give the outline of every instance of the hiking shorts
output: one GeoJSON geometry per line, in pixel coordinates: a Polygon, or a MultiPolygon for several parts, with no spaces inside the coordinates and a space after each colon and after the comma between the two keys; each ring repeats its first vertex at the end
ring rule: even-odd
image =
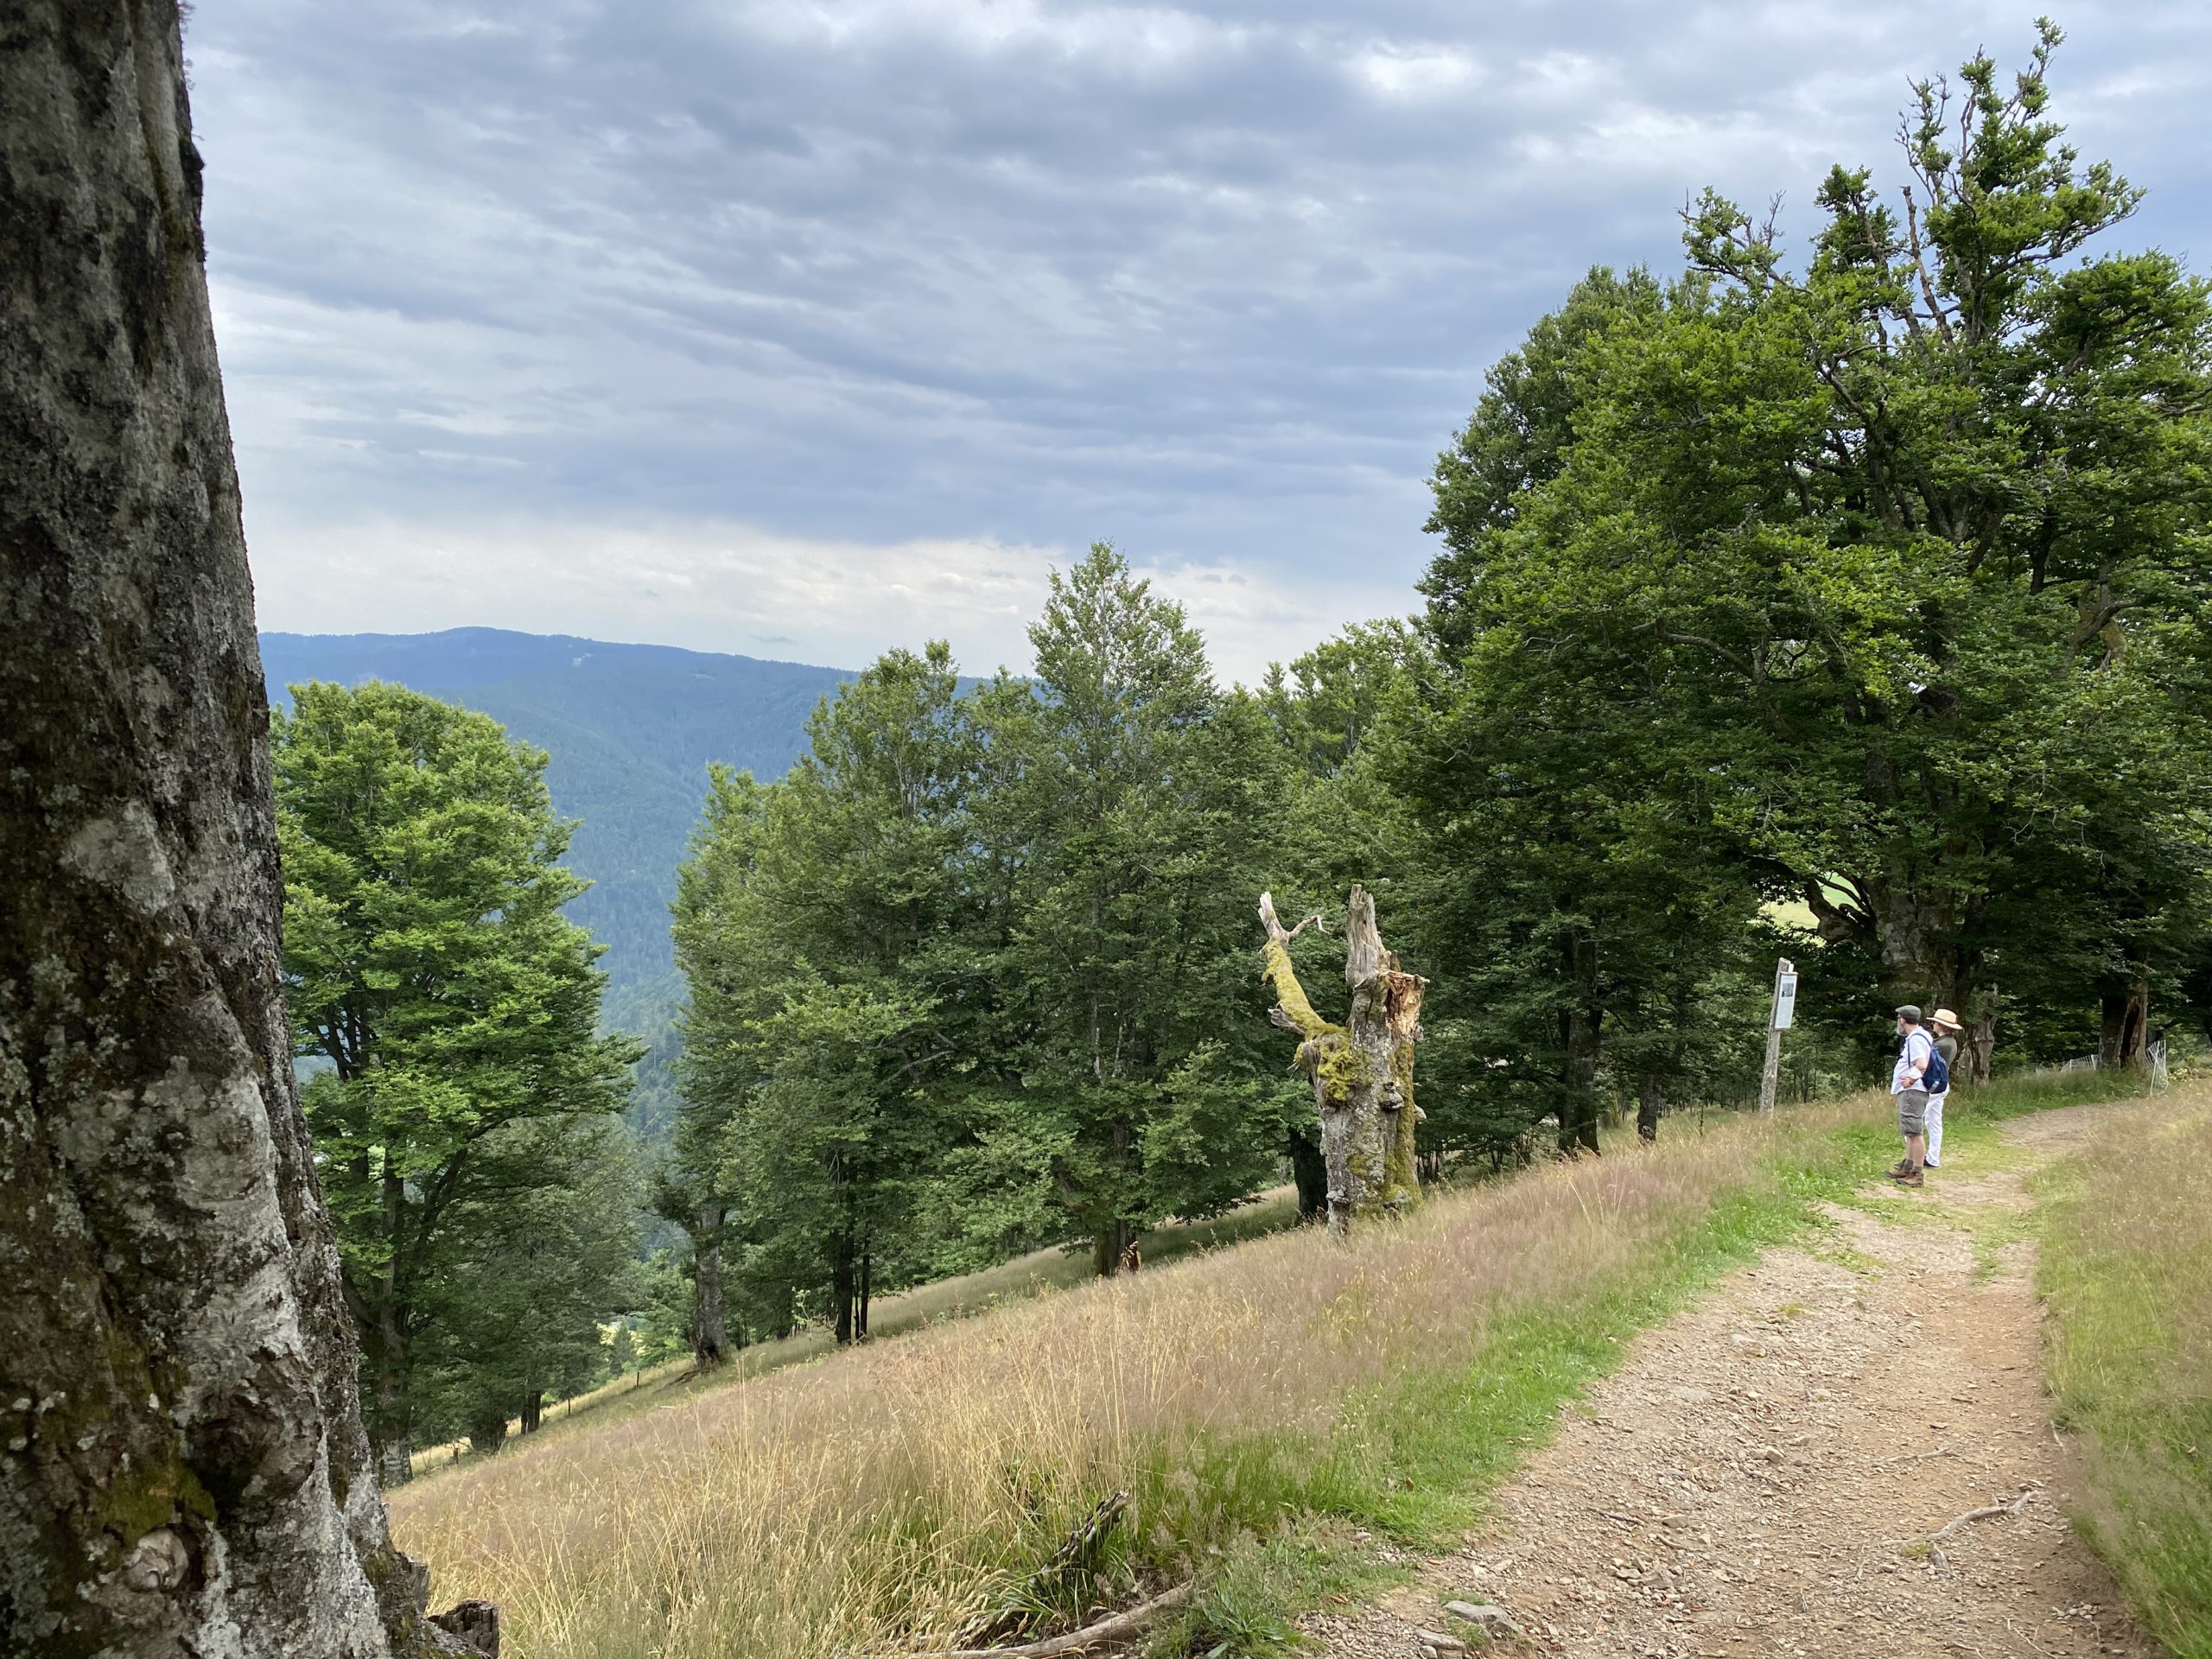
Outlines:
{"type": "Polygon", "coordinates": [[[1900,1132],[1906,1136],[1916,1136],[1925,1133],[1925,1116],[1929,1096],[1924,1089],[1907,1089],[1897,1093],[1898,1122],[1900,1132]]]}

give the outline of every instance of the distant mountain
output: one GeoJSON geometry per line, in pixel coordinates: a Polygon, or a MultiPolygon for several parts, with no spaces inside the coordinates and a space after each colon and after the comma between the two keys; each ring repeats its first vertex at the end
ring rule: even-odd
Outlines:
{"type": "Polygon", "coordinates": [[[468,627],[428,634],[312,635],[268,632],[260,639],[271,696],[289,703],[283,687],[315,679],[349,684],[381,678],[483,711],[549,754],[548,784],[558,810],[582,822],[568,862],[595,885],[570,910],[607,945],[609,1024],[657,1035],[676,999],[668,927],[676,872],[704,797],[707,763],[718,760],[767,779],[782,775],[804,747],[804,721],[821,699],[853,677],[842,671],[671,648],[468,627]]]}

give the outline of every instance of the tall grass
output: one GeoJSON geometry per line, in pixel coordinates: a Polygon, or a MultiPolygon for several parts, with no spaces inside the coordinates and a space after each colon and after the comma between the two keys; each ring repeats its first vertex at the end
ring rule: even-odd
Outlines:
{"type": "MultiPolygon", "coordinates": [[[[1627,1335],[1668,1313],[1727,1266],[1807,1225],[1821,1198],[1845,1192],[1894,1151],[1885,1102],[1864,1099],[1669,1134],[1659,1147],[1537,1168],[1499,1185],[1440,1195],[1411,1219],[1340,1247],[1311,1230],[1276,1236],[1126,1279],[1092,1284],[732,1386],[557,1441],[528,1444],[394,1496],[401,1545],[432,1563],[441,1597],[484,1596],[503,1603],[518,1659],[819,1656],[944,1645],[960,1629],[1008,1606],[1028,1609],[1035,1630],[1079,1618],[1090,1601],[1196,1574],[1216,1586],[1196,1617],[1237,1651],[1266,1621],[1224,1586],[1281,1586],[1264,1568],[1288,1523],[1333,1516],[1409,1536],[1459,1526],[1579,1385],[1614,1362],[1627,1335]],[[1129,1492],[1128,1522],[1080,1582],[1045,1565],[1100,1497],[1129,1492]]],[[[1991,1116],[2013,1096],[1989,1093],[1991,1116]]]]}
{"type": "Polygon", "coordinates": [[[2114,1572],[2147,1625],[2183,1659],[2212,1659],[2212,1116],[2198,1089],[2177,1121],[2152,1133],[2115,1140],[2048,1170],[2039,1179],[2043,1240],[2038,1275],[2050,1314],[2046,1346],[2048,1375],[2062,1421],[2080,1431],[2084,1468],[2075,1483],[2076,1522],[2114,1572]]]}
{"type": "MultiPolygon", "coordinates": [[[[695,1374],[689,1354],[561,1402],[547,1411],[540,1433],[549,1443],[575,1433],[590,1433],[635,1411],[658,1409],[678,1396],[824,1358],[837,1351],[827,1323],[807,1326],[791,1337],[747,1344],[712,1374],[695,1374]]],[[[1008,1302],[1083,1285],[1095,1275],[1087,1246],[1078,1252],[1048,1247],[980,1270],[938,1280],[874,1300],[870,1332],[877,1338],[895,1337],[931,1324],[991,1312],[1008,1302]]],[[[1290,1227],[1298,1221],[1295,1191],[1285,1185],[1221,1216],[1198,1221],[1169,1221],[1140,1236],[1141,1259],[1159,1265],[1290,1227]]],[[[416,1477],[442,1474],[461,1461],[467,1444],[458,1440],[417,1451],[412,1463],[416,1477]]],[[[510,1421],[510,1439],[519,1434],[519,1423],[510,1421]]]]}

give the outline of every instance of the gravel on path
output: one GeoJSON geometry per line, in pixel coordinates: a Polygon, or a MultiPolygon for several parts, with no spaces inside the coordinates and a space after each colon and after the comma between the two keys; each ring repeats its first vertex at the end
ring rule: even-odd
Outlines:
{"type": "Polygon", "coordinates": [[[2097,1132],[2133,1133],[2157,1103],[2126,1103],[2042,1113],[2007,1127],[2003,1154],[1977,1170],[1958,1155],[1920,1192],[1894,1195],[1914,1207],[1902,1219],[1839,1206],[1827,1244],[1775,1252],[1726,1280],[1690,1311],[1635,1342],[1624,1365],[1563,1414],[1558,1434],[1499,1496],[1497,1522],[1374,1606],[1306,1618],[1301,1625],[1334,1659],[1414,1659],[1484,1647],[1484,1637],[1443,1611],[1446,1600],[1503,1605],[1522,1631],[1498,1646],[1571,1656],[2157,1656],[2160,1649],[2127,1615],[2110,1576],[2065,1523],[2069,1453],[2051,1426],[2041,1388],[2031,1244],[2017,1222],[2028,1210],[2024,1171],[2097,1132]],[[2009,1511],[1967,1522],[1930,1544],[1956,1518],[2003,1503],[2009,1511]]]}

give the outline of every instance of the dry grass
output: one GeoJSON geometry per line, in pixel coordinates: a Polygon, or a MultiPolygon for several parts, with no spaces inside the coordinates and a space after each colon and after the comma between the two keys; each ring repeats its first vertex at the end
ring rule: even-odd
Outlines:
{"type": "Polygon", "coordinates": [[[2076,1484],[2076,1522],[2110,1564],[2147,1624],[2183,1659],[2212,1659],[2212,1116],[2201,1085],[2187,1092],[2173,1120],[2150,1133],[2114,1141],[2050,1171],[2038,1185],[2045,1200],[2039,1274],[2051,1314],[2047,1339],[2048,1372],[2062,1421],[2081,1431],[2082,1474],[2076,1484]]]}
{"type": "MultiPolygon", "coordinates": [[[[820,1656],[930,1644],[1020,1589],[1089,1505],[1117,1487],[1136,1495],[1123,1554],[1109,1575],[1158,1581],[1297,1510],[1355,1512],[1378,1503],[1378,1471],[1417,1382],[1503,1376],[1529,1363],[1516,1334],[1567,1308],[1600,1308],[1621,1329],[1629,1298],[1677,1283],[1715,1213],[1753,1190],[1783,1198],[1836,1155],[1835,1130],[1864,1105],[1804,1109],[1770,1123],[1740,1119],[1643,1151],[1540,1168],[1503,1185],[1440,1197],[1411,1221],[1340,1249],[1311,1230],[1279,1235],[1126,1280],[1095,1283],[757,1379],[562,1438],[545,1436],[394,1496],[394,1521],[402,1546],[433,1564],[440,1597],[484,1596],[503,1603],[518,1659],[820,1656]]],[[[1535,1422],[1573,1382],[1564,1374],[1530,1379],[1535,1422]]],[[[1455,1382],[1457,1411],[1481,1384],[1455,1382]]]]}
{"type": "MultiPolygon", "coordinates": [[[[780,1339],[751,1344],[739,1351],[727,1367],[708,1376],[696,1373],[688,1356],[628,1376],[557,1404],[547,1411],[540,1433],[556,1440],[573,1432],[589,1432],[636,1411],[657,1409],[677,1400],[836,1354],[837,1346],[830,1326],[821,1323],[780,1339]]],[[[946,1278],[874,1300],[871,1309],[870,1331],[875,1339],[900,1336],[929,1325],[995,1311],[1008,1303],[1084,1285],[1094,1276],[1088,1246],[1076,1251],[1054,1247],[1031,1252],[983,1270],[946,1278]]],[[[1287,1229],[1297,1221],[1295,1191],[1287,1185],[1268,1190],[1250,1203],[1217,1217],[1192,1222],[1171,1221],[1141,1236],[1142,1258],[1154,1267],[1287,1229]]],[[[462,1462],[468,1442],[458,1440],[423,1448],[412,1459],[417,1478],[443,1473],[462,1462]]],[[[519,1437],[519,1423],[510,1421],[510,1439],[519,1437]]]]}

